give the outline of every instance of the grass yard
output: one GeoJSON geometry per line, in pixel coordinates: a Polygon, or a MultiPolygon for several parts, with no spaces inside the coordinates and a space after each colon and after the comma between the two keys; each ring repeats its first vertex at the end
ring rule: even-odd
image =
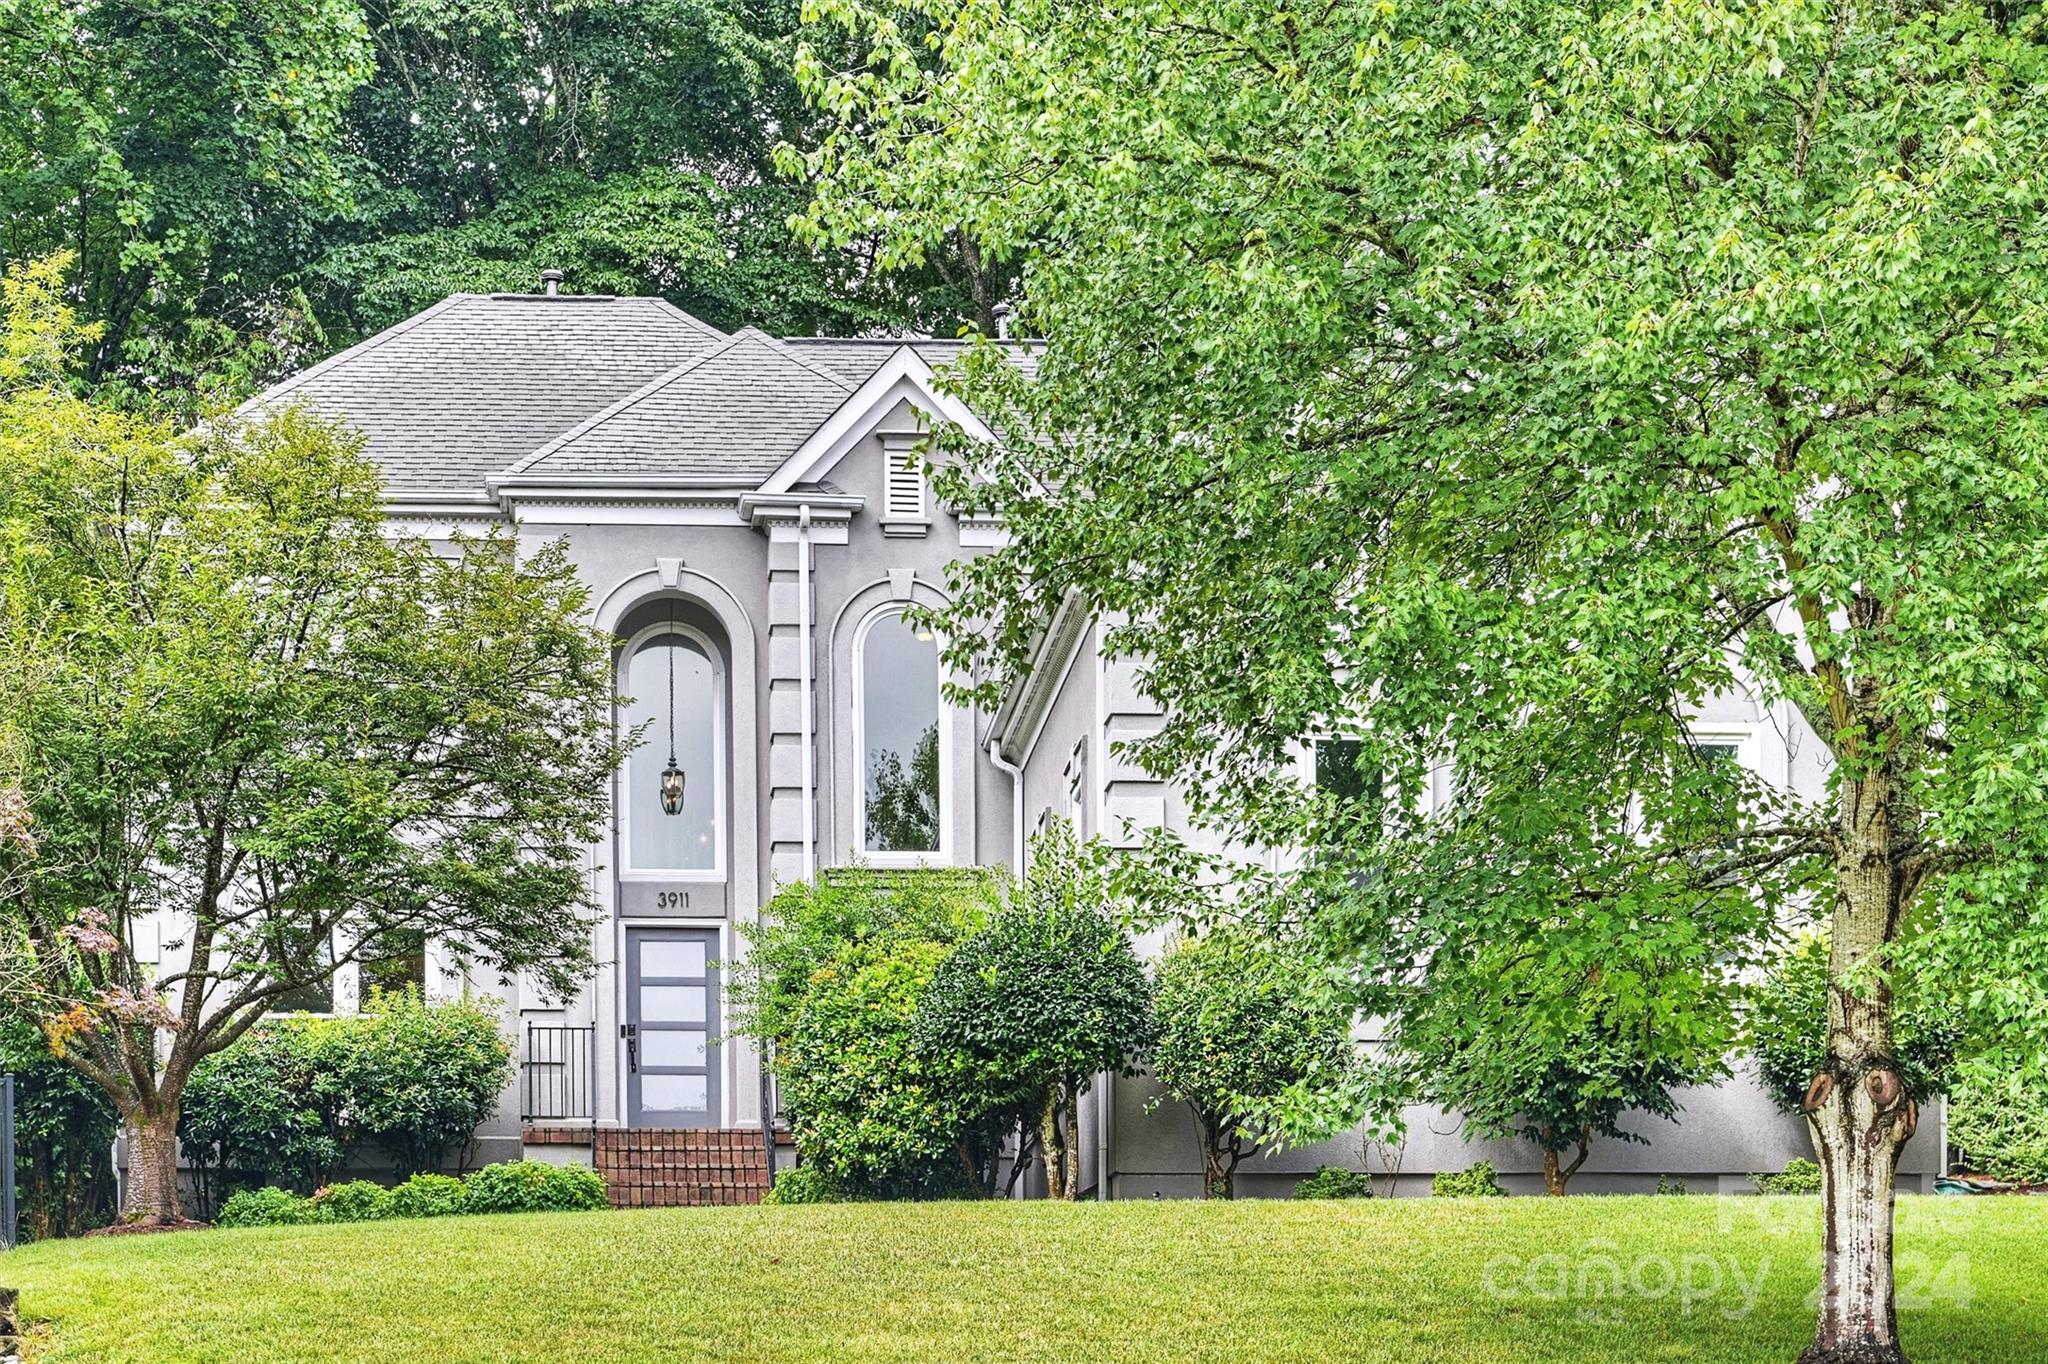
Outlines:
{"type": "MultiPolygon", "coordinates": [[[[1809,1337],[1817,1245],[1817,1199],[1580,1198],[1332,1203],[948,1204],[682,1210],[469,1218],[52,1242],[0,1256],[0,1281],[20,1287],[25,1316],[49,1323],[35,1354],[52,1363],[377,1361],[381,1364],[529,1361],[1353,1360],[1479,1364],[1544,1361],[1791,1361],[1809,1337]]],[[[1902,1330],[1917,1364],[2037,1364],[2048,1357],[2048,1199],[1910,1198],[1901,1205],[1902,1330]]]]}

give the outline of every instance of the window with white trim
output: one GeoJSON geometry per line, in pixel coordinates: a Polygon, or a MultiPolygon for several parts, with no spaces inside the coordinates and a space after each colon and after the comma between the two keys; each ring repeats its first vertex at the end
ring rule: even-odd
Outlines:
{"type": "Polygon", "coordinates": [[[899,606],[872,616],[857,640],[855,661],[857,746],[859,757],[861,847],[870,854],[936,854],[942,850],[944,719],[941,701],[937,638],[927,626],[913,625],[899,606]]]}

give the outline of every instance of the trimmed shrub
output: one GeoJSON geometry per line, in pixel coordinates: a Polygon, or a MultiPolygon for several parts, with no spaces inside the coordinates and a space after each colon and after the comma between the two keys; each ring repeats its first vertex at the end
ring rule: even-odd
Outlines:
{"type": "Polygon", "coordinates": [[[373,1181],[357,1180],[325,1187],[314,1194],[310,1202],[324,1210],[336,1222],[358,1222],[379,1220],[392,1216],[389,1190],[373,1181]]]}
{"type": "MultiPolygon", "coordinates": [[[[1774,1103],[1787,1114],[1797,1114],[1809,1085],[1825,1064],[1827,1043],[1829,942],[1825,934],[1815,933],[1799,938],[1773,961],[1755,991],[1747,1022],[1748,1039],[1764,1087],[1774,1103]]],[[[1962,1032],[1959,1010],[1910,978],[1894,981],[1894,1032],[1901,1078],[1908,1095],[1923,1104],[1948,1089],[1962,1032]]]]}
{"type": "Polygon", "coordinates": [[[592,1168],[522,1160],[485,1166],[464,1178],[464,1212],[476,1214],[493,1213],[596,1210],[610,1206],[602,1177],[592,1168]]]}
{"type": "Polygon", "coordinates": [[[202,1204],[213,1205],[233,1186],[276,1186],[304,1194],[327,1182],[346,1156],[345,1143],[332,1098],[325,1093],[324,1078],[333,1072],[334,1020],[296,1016],[261,1023],[232,1046],[199,1062],[182,1098],[179,1131],[182,1147],[199,1175],[202,1204]]]}
{"type": "Polygon", "coordinates": [[[822,1172],[813,1166],[799,1166],[778,1173],[772,1186],[764,1196],[763,1204],[778,1205],[820,1204],[840,1201],[836,1193],[822,1172]]]}
{"type": "Polygon", "coordinates": [[[389,1216],[396,1218],[418,1218],[455,1215],[466,1211],[466,1191],[463,1181],[452,1176],[425,1173],[415,1175],[388,1192],[389,1216]]]}
{"type": "Polygon", "coordinates": [[[291,1017],[261,1022],[238,1042],[199,1064],[183,1098],[179,1131],[186,1153],[200,1175],[202,1203],[213,1205],[231,1187],[273,1185],[304,1193],[328,1183],[354,1149],[367,1142],[389,1154],[400,1174],[436,1169],[447,1151],[468,1141],[477,1125],[491,1114],[511,1073],[511,1047],[500,1034],[496,1016],[486,1004],[470,1001],[426,1004],[412,991],[395,995],[373,994],[362,1015],[343,1017],[291,1017]]]}
{"type": "Polygon", "coordinates": [[[2008,1077],[1993,1078],[1972,1070],[1958,1077],[1952,1091],[1948,1110],[1949,1140],[1961,1152],[1963,1168],[2012,1183],[2048,1183],[2048,1095],[2008,1077]]]}
{"type": "Polygon", "coordinates": [[[261,1226],[306,1225],[335,1221],[332,1212],[309,1199],[276,1187],[240,1190],[228,1198],[215,1218],[215,1225],[223,1228],[261,1226]]]}
{"type": "Polygon", "coordinates": [[[1448,1198],[1493,1197],[1506,1196],[1506,1191],[1500,1184],[1494,1168],[1489,1161],[1481,1160],[1461,1171],[1451,1172],[1439,1172],[1432,1179],[1432,1196],[1448,1198]]]}
{"type": "Polygon", "coordinates": [[[1297,1086],[1327,1093],[1341,1089],[1353,1071],[1352,1010],[1323,987],[1324,970],[1304,949],[1243,931],[1218,931],[1178,944],[1158,963],[1154,988],[1152,1070],[1164,1090],[1192,1110],[1202,1137],[1207,1194],[1233,1198],[1237,1166],[1271,1138],[1271,1110],[1297,1086]]]}
{"type": "Polygon", "coordinates": [[[1304,1200],[1316,1200],[1370,1198],[1373,1194],[1369,1175],[1337,1166],[1319,1165],[1314,1175],[1299,1182],[1294,1190],[1294,1198],[1304,1200]]]}
{"type": "Polygon", "coordinates": [[[999,1137],[969,1132],[943,1072],[943,1063],[912,1041],[920,1001],[941,961],[993,913],[999,894],[990,874],[954,871],[880,871],[852,868],[782,889],[751,928],[748,958],[733,969],[731,997],[740,1032],[773,1042],[773,1062],[803,1167],[847,1196],[928,1197],[956,1192],[970,1181],[959,1154],[964,1143],[980,1171],[992,1167],[999,1137]]]}
{"type": "Polygon", "coordinates": [[[351,1137],[374,1145],[390,1157],[398,1174],[438,1171],[448,1151],[469,1142],[477,1126],[491,1115],[512,1075],[512,1049],[490,1007],[468,1000],[427,1004],[411,989],[399,994],[373,993],[360,1016],[336,1022],[335,1066],[321,1081],[336,1110],[346,1115],[351,1137]]]}
{"type": "Polygon", "coordinates": [[[1776,1195],[1797,1195],[1818,1194],[1822,1191],[1823,1171],[1816,1162],[1801,1158],[1796,1158],[1788,1162],[1782,1172],[1771,1174],[1759,1174],[1751,1176],[1761,1193],[1776,1195]]]}

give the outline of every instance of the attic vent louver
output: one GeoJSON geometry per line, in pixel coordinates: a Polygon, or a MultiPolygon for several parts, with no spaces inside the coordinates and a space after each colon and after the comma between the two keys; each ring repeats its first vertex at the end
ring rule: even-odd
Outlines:
{"type": "Polygon", "coordinates": [[[913,448],[889,448],[886,504],[886,515],[893,520],[921,520],[925,518],[925,486],[920,460],[913,448]]]}

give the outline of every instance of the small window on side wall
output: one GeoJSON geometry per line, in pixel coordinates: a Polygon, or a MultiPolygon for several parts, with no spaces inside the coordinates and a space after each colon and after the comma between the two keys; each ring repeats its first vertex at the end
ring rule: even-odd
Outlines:
{"type": "Polygon", "coordinates": [[[397,994],[410,990],[423,996],[426,988],[426,945],[424,931],[412,930],[387,935],[378,953],[362,960],[360,967],[361,998],[366,1008],[375,992],[397,994]]]}
{"type": "Polygon", "coordinates": [[[293,1013],[332,1014],[335,1009],[334,952],[330,941],[320,944],[317,956],[320,972],[318,978],[295,988],[280,996],[271,1004],[270,1011],[276,1013],[293,1013]]]}
{"type": "Polygon", "coordinates": [[[1329,738],[1316,741],[1314,748],[1314,778],[1316,787],[1348,803],[1378,804],[1381,796],[1382,782],[1378,770],[1364,765],[1364,745],[1357,739],[1329,738]]]}
{"type": "Polygon", "coordinates": [[[941,852],[943,823],[941,770],[942,726],[937,640],[928,628],[911,623],[900,608],[875,616],[861,634],[855,668],[858,684],[857,717],[859,739],[863,848],[867,853],[934,854],[941,852]]]}

